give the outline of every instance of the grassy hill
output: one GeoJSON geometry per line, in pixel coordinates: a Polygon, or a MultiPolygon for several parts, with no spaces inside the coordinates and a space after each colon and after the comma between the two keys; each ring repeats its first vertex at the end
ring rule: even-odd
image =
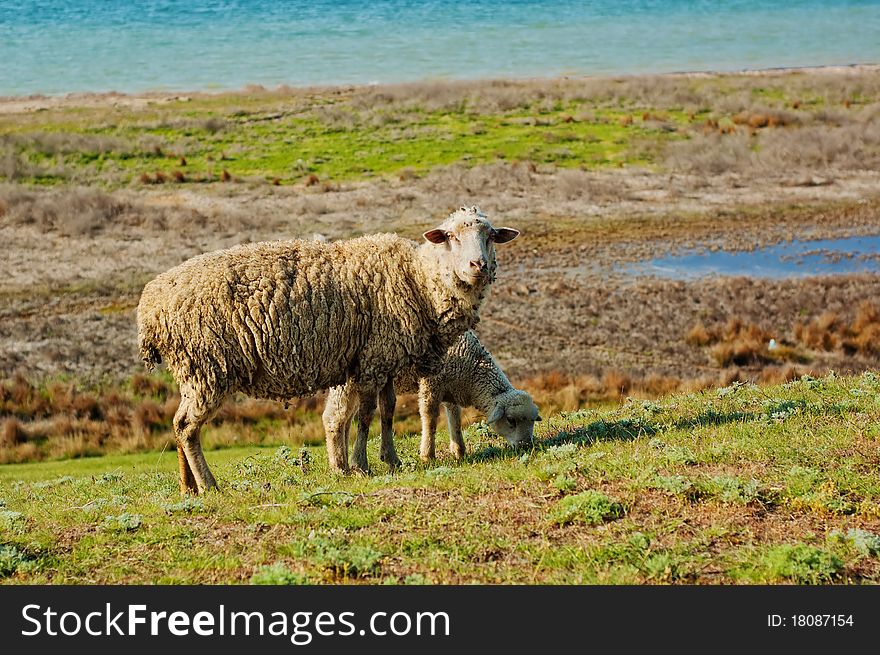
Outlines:
{"type": "Polygon", "coordinates": [[[654,401],[628,400],[616,408],[554,414],[540,424],[539,442],[529,451],[512,451],[479,423],[468,429],[469,458],[460,464],[445,457],[427,467],[417,462],[417,435],[401,434],[397,440],[405,470],[392,476],[378,459],[376,439],[369,444],[375,476],[334,477],[328,472],[324,447],[232,448],[207,453],[223,491],[184,500],[177,493],[175,453],[164,452],[0,466],[0,575],[6,583],[471,583],[859,583],[880,581],[880,376],[866,373],[858,377],[804,378],[778,387],[739,385],[654,401]]]}

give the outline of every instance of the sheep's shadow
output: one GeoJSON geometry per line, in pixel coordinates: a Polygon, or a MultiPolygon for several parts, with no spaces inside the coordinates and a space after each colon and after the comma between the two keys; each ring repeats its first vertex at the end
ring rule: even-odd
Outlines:
{"type": "MultiPolygon", "coordinates": [[[[587,445],[603,441],[631,441],[640,437],[655,435],[661,427],[640,419],[624,419],[617,421],[595,421],[587,425],[564,429],[545,439],[536,440],[531,446],[515,448],[490,445],[472,453],[467,457],[467,461],[480,462],[505,458],[511,459],[527,452],[539,452],[566,444],[587,445]]],[[[764,415],[753,412],[719,412],[708,410],[695,416],[679,420],[667,427],[685,430],[708,426],[716,426],[731,423],[757,420],[764,415]]]]}
{"type": "Polygon", "coordinates": [[[764,415],[753,412],[734,411],[732,412],[717,412],[713,410],[707,410],[695,416],[677,421],[671,425],[675,429],[692,429],[700,427],[724,425],[730,423],[752,421],[760,418],[764,415]]]}
{"type": "Polygon", "coordinates": [[[639,437],[653,435],[658,431],[657,427],[643,421],[630,419],[625,419],[618,421],[595,421],[587,425],[564,429],[559,431],[551,437],[534,441],[530,446],[515,448],[490,445],[472,453],[467,459],[472,462],[479,462],[505,458],[509,459],[525,453],[540,452],[566,444],[586,445],[601,441],[631,441],[639,437]]]}

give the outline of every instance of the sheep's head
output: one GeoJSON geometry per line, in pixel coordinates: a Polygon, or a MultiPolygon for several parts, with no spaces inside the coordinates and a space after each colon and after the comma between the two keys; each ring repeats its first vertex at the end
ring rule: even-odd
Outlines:
{"type": "Polygon", "coordinates": [[[534,422],[542,420],[539,414],[539,410],[528,393],[518,390],[514,390],[503,394],[495,399],[495,403],[487,418],[488,425],[496,432],[505,438],[509,444],[515,447],[527,445],[533,440],[534,422]]]}
{"type": "Polygon", "coordinates": [[[463,207],[451,214],[440,226],[424,233],[425,239],[438,248],[444,249],[442,255],[459,281],[469,286],[479,286],[491,283],[495,278],[496,265],[495,256],[495,244],[507,243],[517,237],[520,232],[511,228],[494,228],[484,213],[474,206],[469,208],[463,207]]]}

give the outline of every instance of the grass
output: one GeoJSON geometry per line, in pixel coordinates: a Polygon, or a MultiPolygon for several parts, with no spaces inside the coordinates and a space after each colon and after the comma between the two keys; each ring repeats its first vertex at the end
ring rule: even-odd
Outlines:
{"type": "Polygon", "coordinates": [[[820,72],[780,75],[720,75],[703,78],[661,77],[411,84],[331,89],[250,89],[246,92],[151,99],[139,106],[65,106],[23,114],[0,115],[0,179],[45,184],[98,181],[105,186],[183,184],[249,180],[276,185],[321,182],[328,191],[340,182],[384,176],[411,176],[454,163],[472,165],[500,160],[521,160],[558,166],[596,168],[636,165],[710,174],[753,169],[760,174],[795,165],[871,169],[878,160],[877,104],[880,94],[874,71],[835,76],[820,72]]]}
{"type": "Polygon", "coordinates": [[[788,583],[799,584],[880,582],[880,483],[876,477],[880,439],[880,377],[867,372],[859,377],[806,377],[770,388],[746,384],[649,401],[628,399],[612,407],[546,414],[534,448],[514,451],[478,424],[468,430],[469,456],[460,464],[446,457],[426,467],[417,460],[418,437],[407,431],[396,438],[404,469],[391,476],[379,462],[375,438],[369,444],[376,475],[336,477],[329,473],[323,446],[228,448],[207,453],[222,490],[196,499],[178,496],[173,451],[0,466],[0,574],[7,583],[212,583],[294,584],[309,583],[788,583]]]}

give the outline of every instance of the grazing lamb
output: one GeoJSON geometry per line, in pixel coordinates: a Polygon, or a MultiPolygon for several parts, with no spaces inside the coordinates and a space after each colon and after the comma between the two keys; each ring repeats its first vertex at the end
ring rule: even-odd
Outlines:
{"type": "MultiPolygon", "coordinates": [[[[426,461],[435,457],[435,435],[441,402],[445,406],[450,438],[450,451],[457,460],[466,453],[461,428],[461,407],[473,406],[485,414],[490,427],[514,446],[526,445],[532,441],[534,421],[540,421],[539,410],[528,393],[514,389],[504,372],[472,331],[466,331],[448,351],[439,372],[434,375],[420,378],[414,369],[405,370],[394,378],[394,391],[405,393],[418,392],[422,425],[421,458],[426,461]]],[[[325,424],[343,421],[349,424],[359,400],[351,384],[331,389],[327,398],[324,414],[325,424]]],[[[379,402],[382,430],[381,459],[393,467],[400,465],[393,447],[391,428],[394,407],[393,393],[390,404],[383,393],[379,402]]],[[[366,459],[366,444],[356,443],[356,465],[364,471],[368,470],[366,459]],[[363,461],[357,459],[363,452],[363,461]]]]}
{"type": "MultiPolygon", "coordinates": [[[[420,244],[388,233],[331,243],[295,240],[249,244],[198,256],[156,277],[145,286],[138,307],[139,349],[148,369],[164,360],[179,386],[181,401],[173,421],[179,460],[181,491],[199,493],[217,486],[200,446],[199,431],[231,393],[242,392],[255,397],[286,400],[350,382],[362,397],[376,397],[399,371],[413,367],[423,375],[436,372],[449,346],[479,321],[478,310],[495,274],[495,244],[513,240],[519,232],[509,228],[494,228],[484,214],[475,207],[454,211],[440,226],[425,233],[426,242],[420,244]]],[[[329,440],[327,445],[331,468],[348,469],[347,440],[329,440]]]]}

